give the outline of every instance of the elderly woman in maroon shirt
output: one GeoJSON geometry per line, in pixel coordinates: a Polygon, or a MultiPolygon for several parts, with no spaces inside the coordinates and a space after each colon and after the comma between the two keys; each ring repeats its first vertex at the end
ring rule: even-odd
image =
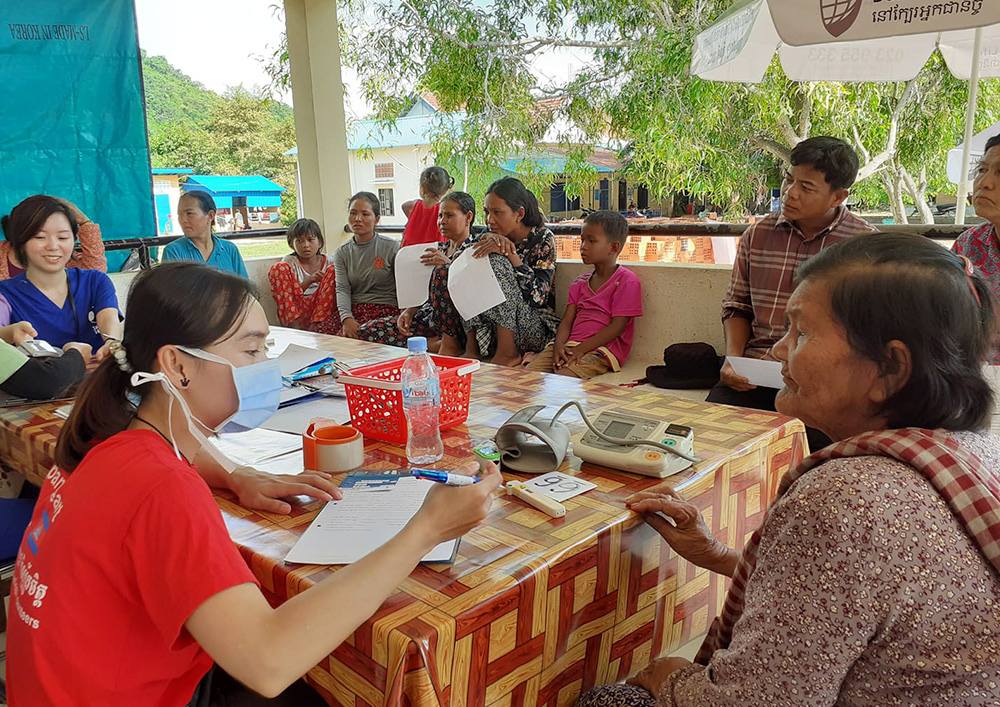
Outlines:
{"type": "Polygon", "coordinates": [[[956,255],[920,236],[879,235],[838,243],[799,268],[797,288],[788,303],[789,330],[773,351],[781,362],[785,386],[777,396],[777,408],[840,441],[806,459],[783,479],[776,498],[741,555],[718,542],[693,506],[664,484],[629,500],[682,558],[733,578],[729,594],[694,663],[670,657],[654,661],[625,684],[596,688],[579,699],[578,706],[630,705],[982,705],[1000,702],[1000,484],[993,470],[1000,469],[1000,440],[981,431],[991,408],[992,393],[980,370],[994,334],[997,310],[988,286],[956,255]]]}
{"type": "MultiPolygon", "coordinates": [[[[977,215],[987,219],[985,223],[967,230],[954,242],[952,250],[970,260],[977,271],[987,282],[995,297],[1000,298],[1000,240],[998,240],[998,228],[1000,228],[1000,133],[988,140],[983,158],[976,167],[973,191],[973,204],[977,215]]],[[[989,358],[992,364],[1000,364],[1000,347],[995,347],[989,358]]]]}

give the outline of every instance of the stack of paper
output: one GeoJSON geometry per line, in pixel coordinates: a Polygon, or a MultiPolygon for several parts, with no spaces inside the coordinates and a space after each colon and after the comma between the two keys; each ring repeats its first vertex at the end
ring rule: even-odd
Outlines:
{"type": "MultiPolygon", "coordinates": [[[[349,421],[349,412],[346,400],[342,396],[344,387],[332,382],[323,384],[323,390],[318,392],[302,386],[285,386],[281,395],[281,408],[261,426],[264,430],[302,435],[314,418],[330,419],[342,423],[349,421]]],[[[283,375],[287,377],[330,356],[329,352],[293,344],[289,344],[277,358],[283,375]]],[[[291,473],[286,470],[279,473],[291,473]]]]}
{"type": "Polygon", "coordinates": [[[223,434],[212,440],[217,448],[239,466],[248,466],[263,472],[275,474],[298,474],[304,471],[302,449],[303,443],[300,435],[290,434],[263,429],[255,429],[243,432],[223,434]]]}

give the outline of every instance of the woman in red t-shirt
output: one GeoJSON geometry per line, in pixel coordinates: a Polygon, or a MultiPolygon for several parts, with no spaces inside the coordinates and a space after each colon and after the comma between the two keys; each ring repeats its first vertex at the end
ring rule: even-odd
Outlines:
{"type": "Polygon", "coordinates": [[[442,242],[446,240],[438,228],[438,218],[441,199],[454,186],[454,180],[443,167],[433,166],[423,170],[420,176],[419,187],[420,198],[404,202],[401,207],[408,220],[404,230],[401,247],[418,244],[442,242]]]}
{"type": "MultiPolygon", "coordinates": [[[[493,466],[479,484],[463,487],[435,486],[412,521],[391,542],[273,610],[230,538],[210,490],[191,464],[209,434],[232,420],[247,425],[254,408],[246,380],[272,390],[265,349],[269,326],[248,280],[200,264],[177,261],[142,273],[130,291],[123,340],[83,385],[56,447],[56,466],[49,472],[18,555],[12,587],[8,633],[8,697],[11,707],[58,705],[141,705],[173,707],[206,700],[203,680],[214,662],[241,683],[266,696],[278,695],[338,646],[376,610],[430,549],[469,530],[485,518],[501,476],[493,466]],[[238,368],[257,365],[253,377],[235,374],[238,368]]],[[[304,706],[317,696],[296,694],[286,701],[304,706]]]]}

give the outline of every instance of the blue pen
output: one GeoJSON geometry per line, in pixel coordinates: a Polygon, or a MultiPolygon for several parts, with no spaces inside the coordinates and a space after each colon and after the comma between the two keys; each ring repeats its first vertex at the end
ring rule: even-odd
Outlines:
{"type": "Polygon", "coordinates": [[[415,478],[420,478],[453,486],[465,486],[477,483],[481,480],[475,477],[432,470],[424,469],[413,469],[412,473],[415,478]]]}

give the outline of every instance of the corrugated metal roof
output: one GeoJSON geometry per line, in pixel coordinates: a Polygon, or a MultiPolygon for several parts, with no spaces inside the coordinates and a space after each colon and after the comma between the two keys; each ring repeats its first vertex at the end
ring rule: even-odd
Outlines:
{"type": "Polygon", "coordinates": [[[184,190],[191,190],[201,188],[213,193],[244,192],[282,192],[286,189],[262,175],[219,176],[213,175],[191,175],[183,186],[184,190]]]}
{"type": "MultiPolygon", "coordinates": [[[[566,150],[555,146],[545,148],[545,150],[526,157],[513,157],[506,160],[501,166],[506,171],[516,173],[520,164],[527,162],[531,164],[533,170],[537,170],[543,173],[558,174],[564,173],[567,162],[566,150]]],[[[622,166],[614,151],[604,148],[595,148],[586,162],[598,173],[611,173],[621,170],[622,166]]]]}
{"type": "Polygon", "coordinates": [[[348,135],[348,150],[374,149],[426,145],[430,143],[432,133],[443,124],[457,128],[465,118],[464,112],[451,113],[405,117],[397,119],[393,127],[384,127],[374,120],[356,121],[349,126],[348,135]]]}

